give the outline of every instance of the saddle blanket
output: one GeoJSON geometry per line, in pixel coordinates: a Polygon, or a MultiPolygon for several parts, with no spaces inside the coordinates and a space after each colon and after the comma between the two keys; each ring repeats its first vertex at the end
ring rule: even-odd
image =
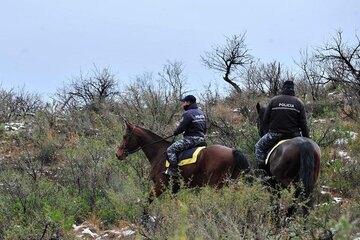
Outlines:
{"type": "Polygon", "coordinates": [[[287,141],[289,140],[287,139],[279,141],[270,151],[269,151],[265,160],[265,165],[267,165],[270,157],[273,152],[278,146],[287,141]]]}
{"type": "MultiPolygon", "coordinates": [[[[207,147],[202,146],[204,147],[197,147],[186,150],[182,152],[178,155],[178,166],[181,166],[194,163],[197,161],[197,157],[201,150],[202,150],[207,147]]],[[[171,165],[167,159],[165,164],[167,168],[168,167],[171,165]]]]}

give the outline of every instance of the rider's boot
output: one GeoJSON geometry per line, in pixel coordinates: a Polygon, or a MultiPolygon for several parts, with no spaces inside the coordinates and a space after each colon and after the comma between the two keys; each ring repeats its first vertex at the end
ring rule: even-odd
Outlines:
{"type": "Polygon", "coordinates": [[[265,162],[263,161],[258,161],[258,169],[265,170],[266,166],[265,167],[265,162]]]}
{"type": "Polygon", "coordinates": [[[171,164],[164,172],[164,174],[174,177],[179,177],[179,175],[177,165],[173,165],[171,164]]]}

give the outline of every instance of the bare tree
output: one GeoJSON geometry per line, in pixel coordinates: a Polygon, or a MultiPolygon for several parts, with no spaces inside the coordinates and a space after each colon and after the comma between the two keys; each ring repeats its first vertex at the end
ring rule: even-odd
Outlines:
{"type": "Polygon", "coordinates": [[[323,86],[326,84],[327,80],[326,80],[321,76],[324,76],[326,70],[323,65],[316,61],[315,55],[310,56],[307,50],[300,52],[301,56],[300,62],[296,63],[301,69],[302,71],[302,79],[308,84],[305,84],[304,88],[309,89],[310,89],[311,96],[313,101],[319,100],[323,94],[322,95],[323,86]]]}
{"type": "Polygon", "coordinates": [[[360,40],[358,36],[356,36],[356,42],[353,46],[349,46],[347,42],[344,42],[342,35],[342,31],[338,31],[336,36],[331,39],[331,42],[326,43],[324,47],[318,48],[316,56],[317,60],[327,64],[328,69],[327,70],[326,75],[322,76],[327,80],[332,81],[344,83],[349,83],[355,85],[359,88],[360,86],[360,40]]]}
{"type": "Polygon", "coordinates": [[[265,81],[265,86],[267,82],[268,83],[267,87],[269,90],[269,94],[272,96],[276,95],[280,92],[281,86],[280,87],[281,81],[283,76],[281,76],[282,72],[281,64],[278,62],[274,61],[272,62],[262,66],[263,79],[267,79],[267,81],[265,81]]]}
{"type": "Polygon", "coordinates": [[[7,122],[11,120],[15,120],[19,118],[23,118],[27,115],[32,115],[43,107],[43,103],[41,99],[40,95],[27,92],[23,89],[15,90],[16,89],[4,90],[0,89],[0,122],[7,122]]]}
{"type": "Polygon", "coordinates": [[[173,128],[174,117],[179,111],[179,100],[185,92],[184,87],[186,82],[183,73],[183,66],[181,62],[168,62],[158,74],[159,78],[155,78],[150,72],[137,77],[135,81],[126,87],[126,91],[121,96],[121,104],[124,108],[123,113],[134,121],[161,133],[165,134],[168,130],[173,128]]]}
{"type": "Polygon", "coordinates": [[[242,68],[251,63],[253,58],[248,52],[249,51],[245,43],[245,33],[241,35],[234,35],[231,37],[226,37],[226,42],[224,45],[220,45],[213,48],[213,51],[204,53],[206,54],[201,57],[203,64],[209,68],[224,74],[223,79],[228,83],[235,89],[237,93],[241,93],[242,91],[240,87],[236,82],[236,76],[230,76],[238,70],[242,68]]]}
{"type": "Polygon", "coordinates": [[[77,109],[87,107],[93,108],[94,110],[98,109],[99,105],[106,101],[111,99],[119,93],[116,89],[117,83],[114,76],[108,68],[104,68],[103,70],[100,70],[95,67],[95,70],[93,70],[92,75],[85,76],[81,73],[79,77],[73,79],[70,84],[57,92],[58,101],[62,103],[63,109],[77,109]]]}
{"type": "Polygon", "coordinates": [[[246,74],[244,76],[244,80],[246,88],[251,91],[258,92],[261,94],[266,94],[272,96],[279,94],[281,87],[282,83],[287,80],[293,80],[295,77],[278,62],[274,61],[269,63],[262,63],[258,62],[254,63],[246,70],[246,74]]]}
{"type": "MultiPolygon", "coordinates": [[[[173,62],[169,62],[163,66],[163,71],[159,73],[160,78],[160,82],[164,81],[170,88],[169,95],[165,98],[165,102],[171,102],[175,100],[175,101],[180,99],[185,92],[184,88],[186,83],[186,78],[183,73],[184,69],[183,65],[180,61],[177,61],[173,62]]],[[[172,104],[172,109],[169,110],[170,114],[167,122],[168,124],[172,122],[176,112],[178,108],[178,104],[172,104]]]]}
{"type": "Polygon", "coordinates": [[[176,97],[181,97],[181,96],[184,92],[184,88],[186,81],[186,79],[183,73],[184,69],[182,62],[176,61],[172,62],[168,61],[168,63],[163,66],[163,68],[162,72],[159,72],[158,75],[160,76],[160,80],[163,81],[169,85],[173,91],[172,92],[173,96],[176,97]]]}
{"type": "Polygon", "coordinates": [[[322,78],[333,83],[340,84],[343,89],[344,96],[348,100],[346,104],[351,107],[344,107],[344,113],[353,118],[356,110],[360,109],[360,39],[356,34],[355,41],[352,45],[343,40],[343,35],[342,31],[338,31],[336,35],[323,47],[316,48],[315,59],[322,65],[325,70],[319,74],[322,78]]]}

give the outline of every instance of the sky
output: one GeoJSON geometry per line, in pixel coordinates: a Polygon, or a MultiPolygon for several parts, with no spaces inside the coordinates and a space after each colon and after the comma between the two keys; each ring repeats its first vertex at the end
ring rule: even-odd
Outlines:
{"type": "Polygon", "coordinates": [[[167,62],[179,61],[183,63],[185,75],[187,79],[187,91],[197,93],[210,84],[222,87],[227,84],[221,80],[221,76],[206,68],[201,62],[200,56],[212,50],[214,46],[225,44],[225,38],[245,33],[245,41],[251,55],[265,63],[275,60],[293,69],[295,61],[300,59],[300,50],[310,49],[324,45],[338,30],[342,30],[346,41],[355,41],[355,35],[360,36],[360,0],[300,0],[253,0],[249,1],[229,0],[160,0],[106,0],[100,1],[88,0],[3,0],[0,3],[0,89],[24,88],[28,91],[37,93],[49,98],[59,89],[73,79],[97,69],[109,68],[119,82],[121,87],[135,80],[137,76],[147,73],[158,73],[167,62]]]}

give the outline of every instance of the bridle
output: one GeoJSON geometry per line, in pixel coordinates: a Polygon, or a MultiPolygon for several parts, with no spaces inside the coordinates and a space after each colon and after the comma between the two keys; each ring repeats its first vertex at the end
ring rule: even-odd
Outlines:
{"type": "Polygon", "coordinates": [[[150,145],[160,142],[169,138],[174,137],[173,141],[171,142],[174,142],[175,136],[174,134],[171,135],[160,139],[160,140],[155,141],[144,145],[137,148],[133,150],[129,151],[126,145],[126,142],[127,142],[133,137],[135,128],[137,128],[137,126],[133,126],[131,130],[129,134],[128,133],[128,137],[127,141],[122,142],[124,143],[123,144],[118,146],[120,148],[122,148],[125,156],[126,158],[129,155],[134,153],[150,145]]]}

